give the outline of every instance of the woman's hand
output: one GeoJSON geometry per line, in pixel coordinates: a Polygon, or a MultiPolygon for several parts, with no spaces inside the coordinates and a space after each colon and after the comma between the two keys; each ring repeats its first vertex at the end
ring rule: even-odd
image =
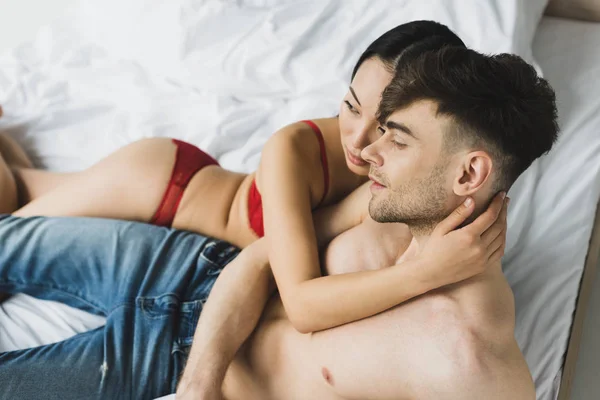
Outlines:
{"type": "Polygon", "coordinates": [[[431,279],[427,282],[434,288],[436,288],[461,281],[485,271],[488,266],[500,261],[504,253],[506,237],[507,223],[506,223],[508,200],[504,193],[499,193],[493,200],[487,210],[471,223],[461,228],[457,229],[474,211],[474,202],[469,198],[444,220],[438,224],[427,242],[416,255],[426,262],[429,270],[427,275],[431,279]]]}

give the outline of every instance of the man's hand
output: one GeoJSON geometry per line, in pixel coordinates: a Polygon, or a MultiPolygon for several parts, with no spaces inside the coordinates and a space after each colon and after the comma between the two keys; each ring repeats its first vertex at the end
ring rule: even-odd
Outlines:
{"type": "Polygon", "coordinates": [[[430,284],[435,288],[461,281],[485,271],[486,267],[500,261],[504,253],[507,226],[506,221],[508,200],[503,193],[499,193],[493,200],[487,210],[471,223],[461,228],[456,230],[472,213],[474,209],[474,201],[469,198],[444,220],[437,225],[428,241],[416,256],[422,259],[427,259],[430,270],[428,274],[431,278],[430,284]]]}

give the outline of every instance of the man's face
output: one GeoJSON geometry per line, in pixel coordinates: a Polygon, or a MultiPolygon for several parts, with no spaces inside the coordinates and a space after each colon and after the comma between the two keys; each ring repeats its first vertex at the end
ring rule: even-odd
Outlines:
{"type": "Polygon", "coordinates": [[[362,157],[370,163],[370,177],[374,182],[371,187],[372,197],[369,207],[370,217],[379,222],[402,222],[408,224],[414,232],[427,233],[440,221],[448,215],[457,199],[452,190],[454,176],[452,164],[457,162],[443,152],[444,133],[450,122],[447,116],[436,116],[437,106],[433,101],[418,101],[406,108],[393,113],[382,128],[380,138],[363,150],[362,157]]]}

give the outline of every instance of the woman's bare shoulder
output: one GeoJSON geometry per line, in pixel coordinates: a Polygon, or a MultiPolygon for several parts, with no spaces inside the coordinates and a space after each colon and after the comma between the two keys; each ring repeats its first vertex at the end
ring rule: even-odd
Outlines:
{"type": "Polygon", "coordinates": [[[333,117],[331,118],[324,118],[298,121],[285,126],[278,130],[275,134],[280,135],[289,136],[290,138],[301,137],[307,133],[314,132],[313,129],[306,121],[311,121],[316,125],[324,136],[328,136],[332,134],[336,136],[339,134],[339,126],[337,117],[333,117]]]}
{"type": "MultiPolygon", "coordinates": [[[[267,145],[282,150],[294,150],[304,157],[309,156],[310,158],[317,157],[316,159],[320,159],[320,146],[313,129],[310,125],[303,121],[298,121],[280,128],[269,140],[267,145]]],[[[312,122],[315,123],[323,135],[326,145],[330,142],[329,137],[339,137],[339,131],[337,118],[323,118],[321,119],[313,119],[312,122]]]]}

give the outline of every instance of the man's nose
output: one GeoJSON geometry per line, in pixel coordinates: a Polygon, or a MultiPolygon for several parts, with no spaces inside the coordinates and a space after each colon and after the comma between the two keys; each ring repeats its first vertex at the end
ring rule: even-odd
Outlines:
{"type": "Polygon", "coordinates": [[[364,160],[377,167],[381,167],[383,164],[383,159],[380,154],[378,150],[378,141],[376,141],[371,144],[365,147],[361,152],[361,156],[364,160]]]}

